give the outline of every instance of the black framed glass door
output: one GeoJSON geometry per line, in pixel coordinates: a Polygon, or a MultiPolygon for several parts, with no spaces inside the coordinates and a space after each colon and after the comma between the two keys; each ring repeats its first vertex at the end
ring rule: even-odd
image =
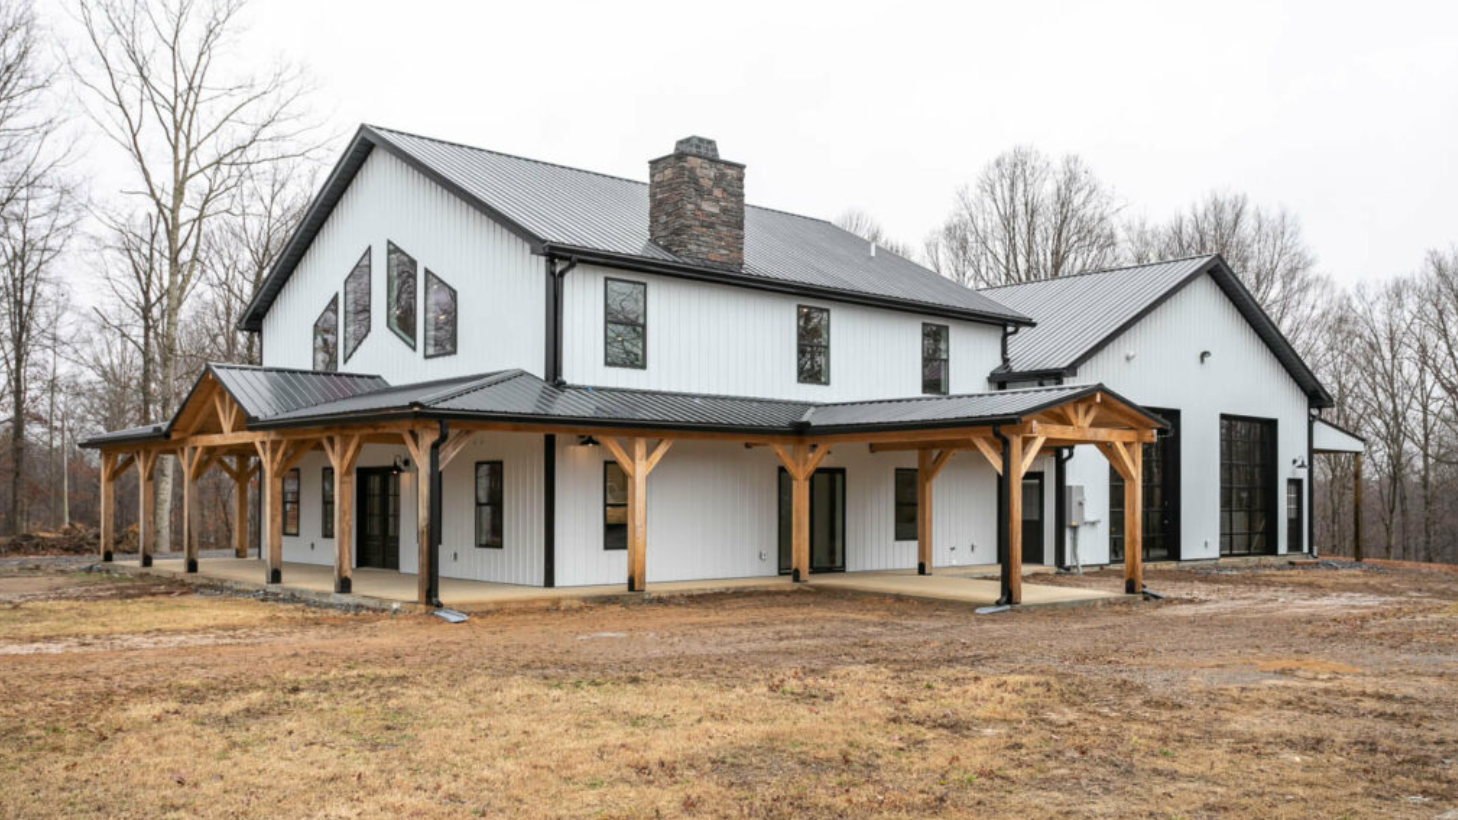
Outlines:
{"type": "Polygon", "coordinates": [[[1220,555],[1275,554],[1277,547],[1277,483],[1275,450],[1277,429],[1275,420],[1222,415],[1220,449],[1221,491],[1220,555]]]}
{"type": "Polygon", "coordinates": [[[1030,472],[1022,479],[1022,564],[1027,565],[1040,565],[1045,563],[1044,514],[1044,474],[1040,472],[1030,472]]]}
{"type": "Polygon", "coordinates": [[[399,474],[391,468],[368,468],[357,470],[358,534],[356,540],[357,566],[399,570],[399,474]]]}
{"type": "Polygon", "coordinates": [[[1288,553],[1300,553],[1305,552],[1304,503],[1304,482],[1300,479],[1288,479],[1286,505],[1288,553]]]}
{"type": "MultiPolygon", "coordinates": [[[[1142,523],[1142,556],[1144,561],[1179,560],[1180,458],[1180,412],[1176,410],[1150,408],[1170,423],[1170,430],[1142,447],[1143,508],[1142,523]]],[[[1123,478],[1111,466],[1109,474],[1110,563],[1119,563],[1124,560],[1125,528],[1123,478]]]]}
{"type": "MultiPolygon", "coordinates": [[[[812,573],[845,571],[845,526],[846,520],[845,493],[846,471],[842,468],[819,468],[810,480],[810,569],[812,573]]],[[[781,467],[778,473],[778,561],[780,574],[790,574],[792,566],[792,482],[787,472],[781,467]]]]}

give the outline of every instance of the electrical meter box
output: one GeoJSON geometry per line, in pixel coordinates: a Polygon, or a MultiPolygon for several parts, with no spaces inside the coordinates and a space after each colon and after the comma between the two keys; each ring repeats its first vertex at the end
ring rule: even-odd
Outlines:
{"type": "Polygon", "coordinates": [[[1068,526],[1073,527],[1083,526],[1085,521],[1085,500],[1084,487],[1080,485],[1069,485],[1066,489],[1065,501],[1067,506],[1066,513],[1066,521],[1068,526]]]}

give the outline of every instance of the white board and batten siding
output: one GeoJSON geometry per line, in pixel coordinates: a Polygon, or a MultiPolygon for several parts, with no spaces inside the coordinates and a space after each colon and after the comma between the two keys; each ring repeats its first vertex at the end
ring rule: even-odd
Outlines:
{"type": "MultiPolygon", "coordinates": [[[[1220,540],[1220,420],[1221,414],[1273,419],[1277,422],[1275,528],[1282,553],[1287,552],[1286,480],[1310,481],[1309,471],[1292,464],[1307,459],[1309,399],[1209,275],[1192,282],[1082,365],[1072,382],[1101,383],[1142,406],[1180,410],[1181,559],[1218,559],[1220,540]],[[1199,355],[1206,350],[1211,354],[1202,365],[1199,355]]],[[[1080,446],[1068,466],[1068,484],[1085,486],[1086,515],[1100,522],[1080,529],[1079,546],[1083,563],[1105,563],[1108,559],[1109,468],[1106,460],[1094,449],[1080,446]]]]}
{"type": "Polygon", "coordinates": [[[613,270],[584,264],[569,272],[564,283],[563,377],[573,384],[829,402],[921,396],[921,338],[923,322],[948,325],[950,339],[950,389],[954,394],[988,391],[988,374],[1000,363],[1001,327],[994,325],[929,316],[707,282],[613,270]],[[647,285],[647,369],[607,367],[604,358],[604,281],[609,278],[643,282],[647,285]],[[830,384],[819,385],[798,384],[796,366],[798,304],[830,309],[830,384]]]}
{"type": "Polygon", "coordinates": [[[341,329],[344,319],[343,283],[367,247],[371,249],[371,330],[347,361],[341,332],[338,369],[347,372],[376,374],[395,384],[519,368],[541,376],[545,353],[545,267],[524,241],[384,150],[374,150],[366,160],[263,319],[264,364],[268,366],[312,369],[314,323],[334,295],[339,294],[341,329]],[[456,289],[458,302],[457,354],[427,359],[424,350],[423,313],[418,311],[415,349],[387,327],[386,261],[389,241],[417,260],[417,306],[424,306],[426,268],[456,289]]]}

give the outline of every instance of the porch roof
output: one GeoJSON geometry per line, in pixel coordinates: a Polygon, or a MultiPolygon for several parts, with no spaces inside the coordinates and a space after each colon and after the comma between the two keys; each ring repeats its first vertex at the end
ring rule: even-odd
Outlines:
{"type": "Polygon", "coordinates": [[[1154,427],[1165,427],[1164,420],[1098,384],[1052,386],[955,395],[834,403],[827,403],[649,390],[551,384],[525,371],[511,370],[394,386],[375,376],[211,364],[174,418],[166,423],[100,434],[80,442],[83,447],[97,448],[169,439],[185,414],[207,410],[188,406],[208,399],[202,392],[210,377],[242,410],[247,428],[255,430],[293,429],[384,421],[426,420],[439,418],[555,426],[620,427],[788,435],[914,430],[1015,423],[1022,418],[1098,393],[1120,402],[1154,427]]]}

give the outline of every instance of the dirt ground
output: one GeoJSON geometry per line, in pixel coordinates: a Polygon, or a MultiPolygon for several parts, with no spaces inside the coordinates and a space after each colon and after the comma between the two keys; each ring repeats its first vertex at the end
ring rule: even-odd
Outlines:
{"type": "MultiPolygon", "coordinates": [[[[803,591],[697,597],[668,602],[481,615],[460,626],[417,615],[355,614],[194,592],[164,583],[79,573],[60,566],[0,573],[0,817],[595,818],[1048,817],[1173,818],[1458,818],[1458,575],[1405,568],[1154,571],[1147,581],[1167,602],[977,615],[961,606],[803,591]]],[[[1051,581],[1117,589],[1115,572],[1051,581]]]]}

